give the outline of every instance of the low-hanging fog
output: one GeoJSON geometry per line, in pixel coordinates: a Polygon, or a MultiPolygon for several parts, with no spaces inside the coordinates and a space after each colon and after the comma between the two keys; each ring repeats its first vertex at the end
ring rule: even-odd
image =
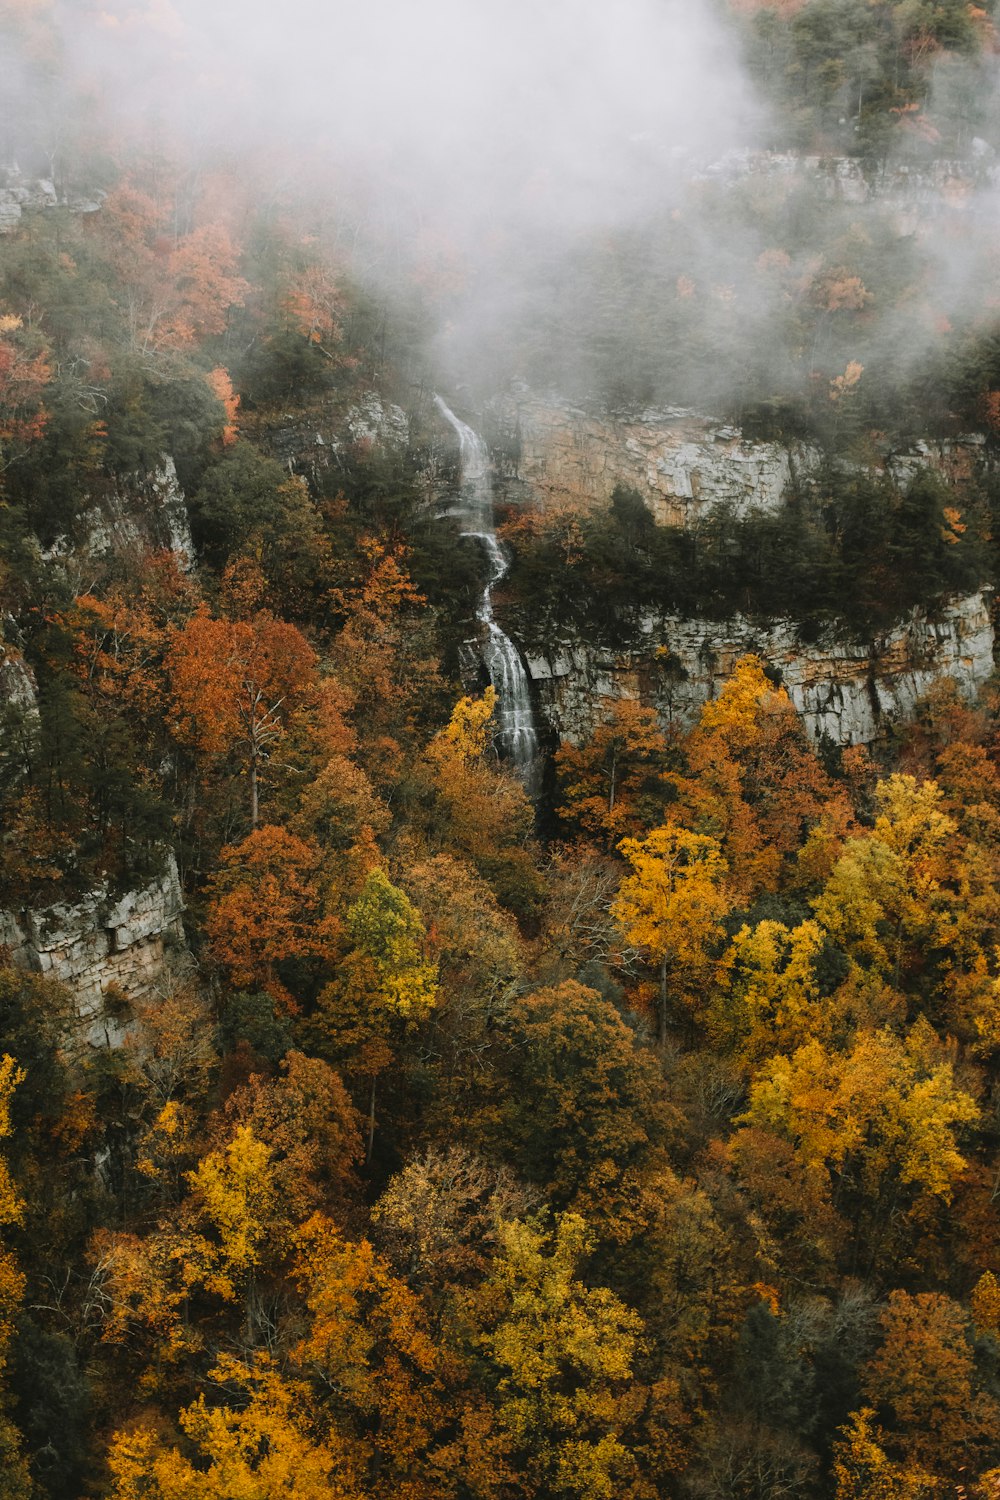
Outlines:
{"type": "MultiPolygon", "coordinates": [[[[295,190],[351,274],[390,294],[422,296],[441,377],[485,391],[515,374],[581,398],[738,407],[832,391],[839,376],[860,366],[872,381],[920,381],[942,338],[961,338],[990,324],[998,283],[993,134],[997,122],[995,54],[932,60],[923,109],[885,112],[892,128],[874,146],[856,147],[874,74],[869,42],[837,42],[847,61],[823,122],[832,155],[863,157],[863,171],[800,162],[813,148],[794,113],[764,95],[782,45],[780,27],[796,24],[800,4],[780,6],[776,36],[750,59],[744,4],[728,7],[720,0],[377,0],[367,4],[293,0],[279,6],[220,0],[43,0],[9,5],[59,37],[58,61],[40,64],[29,47],[3,60],[5,150],[58,166],[82,133],[113,132],[119,148],[183,150],[196,165],[234,164],[266,194],[295,190]],[[942,167],[959,153],[969,170],[942,167]]],[[[827,0],[827,24],[858,25],[856,0],[827,0]]]]}

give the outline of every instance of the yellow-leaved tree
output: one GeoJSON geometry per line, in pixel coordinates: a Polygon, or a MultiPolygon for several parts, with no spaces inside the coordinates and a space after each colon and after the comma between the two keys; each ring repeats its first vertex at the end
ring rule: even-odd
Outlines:
{"type": "Polygon", "coordinates": [[[966,1162],[959,1149],[961,1134],[980,1119],[976,1102],[955,1077],[952,1054],[922,1018],[903,1041],[888,1029],[860,1032],[846,1052],[837,1051],[814,1039],[787,1055],[777,1054],[761,1069],[751,1087],[749,1106],[730,1145],[731,1158],[771,1222],[787,1224],[789,1213],[804,1219],[805,1239],[826,1255],[852,1229],[852,1266],[867,1271],[899,1250],[899,1236],[906,1234],[909,1216],[949,1204],[966,1162]]]}
{"type": "Polygon", "coordinates": [[[270,1500],[361,1500],[359,1477],[350,1449],[332,1432],[317,1433],[316,1414],[308,1385],[281,1374],[267,1357],[259,1354],[251,1366],[223,1355],[208,1375],[230,1395],[227,1401],[209,1406],[203,1396],[180,1413],[180,1427],[197,1455],[197,1463],[165,1440],[159,1427],[144,1424],[117,1433],[108,1454],[112,1500],[270,1500]]]}
{"type": "Polygon", "coordinates": [[[370,1160],[374,1138],[377,1077],[392,1062],[391,1035],[426,1017],[438,1000],[438,968],[427,956],[428,937],[419,913],[404,891],[394,884],[380,865],[370,870],[357,900],[347,910],[346,927],[354,946],[343,964],[340,981],[325,991],[320,1003],[352,1051],[354,1064],[369,1080],[367,1153],[370,1160]]]}
{"type": "Polygon", "coordinates": [[[815,1037],[820,1026],[819,988],[814,966],[823,945],[824,936],[816,921],[807,921],[792,929],[774,920],[763,920],[754,927],[744,925],[734,938],[724,958],[730,977],[711,1016],[716,1037],[747,1069],[776,1052],[787,1052],[815,1037]]]}
{"type": "Polygon", "coordinates": [[[681,992],[690,996],[703,987],[711,969],[712,949],[722,935],[721,920],[730,905],[724,882],[729,867],[715,838],[668,825],[654,831],[644,840],[624,839],[619,847],[633,870],[623,881],[612,909],[627,942],[646,952],[660,970],[659,1039],[665,1040],[668,1015],[669,981],[672,970],[681,992]]]}
{"type": "Polygon", "coordinates": [[[502,1251],[485,1290],[486,1329],[474,1339],[490,1372],[496,1421],[509,1467],[525,1486],[519,1493],[569,1500],[619,1500],[648,1491],[642,1486],[629,1436],[643,1408],[645,1392],[635,1383],[633,1365],[638,1352],[642,1320],[607,1287],[587,1288],[579,1277],[580,1264],[593,1246],[585,1221],[574,1213],[559,1215],[551,1232],[530,1221],[515,1221],[498,1227],[502,1251]]]}

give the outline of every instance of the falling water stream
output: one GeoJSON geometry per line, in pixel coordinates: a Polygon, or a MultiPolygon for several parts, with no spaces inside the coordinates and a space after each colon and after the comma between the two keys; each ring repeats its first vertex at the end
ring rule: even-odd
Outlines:
{"type": "Polygon", "coordinates": [[[528,677],[517,649],[495,620],[491,593],[508,571],[509,560],[495,534],[492,485],[488,449],[483,439],[453,413],[439,396],[434,397],[439,409],[459,438],[462,472],[462,505],[456,512],[466,523],[461,535],[476,537],[485,551],[489,567],[489,575],[476,615],[488,631],[483,651],[487,672],[497,695],[498,739],[501,752],[508,757],[530,790],[537,767],[538,740],[535,728],[528,677]]]}

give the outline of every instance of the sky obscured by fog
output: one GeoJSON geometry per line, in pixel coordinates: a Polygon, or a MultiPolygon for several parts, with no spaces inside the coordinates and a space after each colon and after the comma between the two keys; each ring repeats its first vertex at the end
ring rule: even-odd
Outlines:
{"type": "Polygon", "coordinates": [[[615,220],[641,211],[672,153],[716,154],[752,136],[755,107],[737,61],[735,43],[705,0],[380,0],[285,0],[281,4],[225,0],[65,0],[58,14],[79,71],[99,79],[116,112],[143,122],[155,116],[196,140],[284,142],[291,151],[328,153],[378,191],[393,191],[402,202],[424,201],[463,238],[486,230],[499,216],[562,227],[615,220]]]}
{"type": "MultiPolygon", "coordinates": [[[[81,108],[98,138],[106,125],[121,143],[181,152],[209,171],[219,159],[260,182],[262,193],[294,189],[354,272],[384,290],[434,277],[439,358],[464,376],[481,361],[490,380],[516,372],[521,351],[529,378],[538,370],[586,392],[591,364],[602,361],[634,392],[673,385],[676,399],[725,401],[734,390],[808,391],[857,360],[869,370],[917,368],[951,319],[986,317],[1000,284],[998,193],[989,183],[971,207],[926,195],[912,224],[897,206],[843,201],[781,177],[729,192],[705,165],[775,138],[773,118],[753,87],[721,0],[183,0],[0,0],[60,38],[55,64],[32,55],[0,57],[0,82],[8,122],[26,119],[56,160],[72,144],[81,108]],[[865,295],[856,309],[817,314],[814,281],[828,272],[862,277],[865,295]],[[910,289],[903,298],[882,272],[894,262],[906,266],[910,289]]],[[[965,76],[957,63],[949,73],[953,93],[965,76]]],[[[981,70],[976,88],[995,87],[981,70]]]]}

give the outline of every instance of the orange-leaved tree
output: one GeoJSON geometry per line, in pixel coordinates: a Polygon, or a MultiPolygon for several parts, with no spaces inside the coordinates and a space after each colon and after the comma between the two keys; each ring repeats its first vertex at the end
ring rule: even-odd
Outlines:
{"type": "Polygon", "coordinates": [[[290,710],[315,679],[316,656],[299,629],[262,611],[251,620],[215,619],[204,606],[174,635],[166,658],[173,703],[177,736],[190,748],[211,758],[222,757],[239,746],[245,758],[249,778],[251,828],[256,828],[259,819],[258,770],[276,741],[282,737],[290,710]]]}
{"type": "Polygon", "coordinates": [[[579,747],[564,743],[555,756],[562,804],[558,814],[572,827],[601,840],[610,848],[624,835],[637,835],[662,821],[665,808],[676,794],[663,778],[668,746],[654,710],[629,699],[616,703],[588,741],[579,747]]]}
{"type": "Polygon", "coordinates": [[[276,826],[266,825],[254,830],[241,844],[223,849],[219,869],[210,883],[205,928],[215,958],[226,967],[235,987],[263,990],[284,1007],[294,1008],[294,1000],[281,974],[288,965],[320,962],[329,955],[340,926],[335,917],[326,912],[316,876],[322,859],[315,846],[276,826]]]}
{"type": "Polygon", "coordinates": [[[36,332],[25,329],[21,317],[0,313],[0,471],[9,466],[23,451],[23,447],[43,434],[49,417],[42,402],[43,393],[52,378],[52,369],[36,332]]]}
{"type": "MultiPolygon", "coordinates": [[[[730,885],[743,901],[763,891],[775,889],[790,878],[801,884],[802,873],[795,864],[808,838],[821,835],[835,850],[851,819],[846,794],[827,776],[807,742],[802,725],[786,691],[769,680],[762,659],[749,655],[738,661],[718,697],[704,705],[699,722],[683,744],[688,763],[688,777],[674,776],[680,805],[673,817],[719,839],[730,866],[730,885]]],[[[818,849],[812,848],[808,864],[823,866],[818,849]]]]}

